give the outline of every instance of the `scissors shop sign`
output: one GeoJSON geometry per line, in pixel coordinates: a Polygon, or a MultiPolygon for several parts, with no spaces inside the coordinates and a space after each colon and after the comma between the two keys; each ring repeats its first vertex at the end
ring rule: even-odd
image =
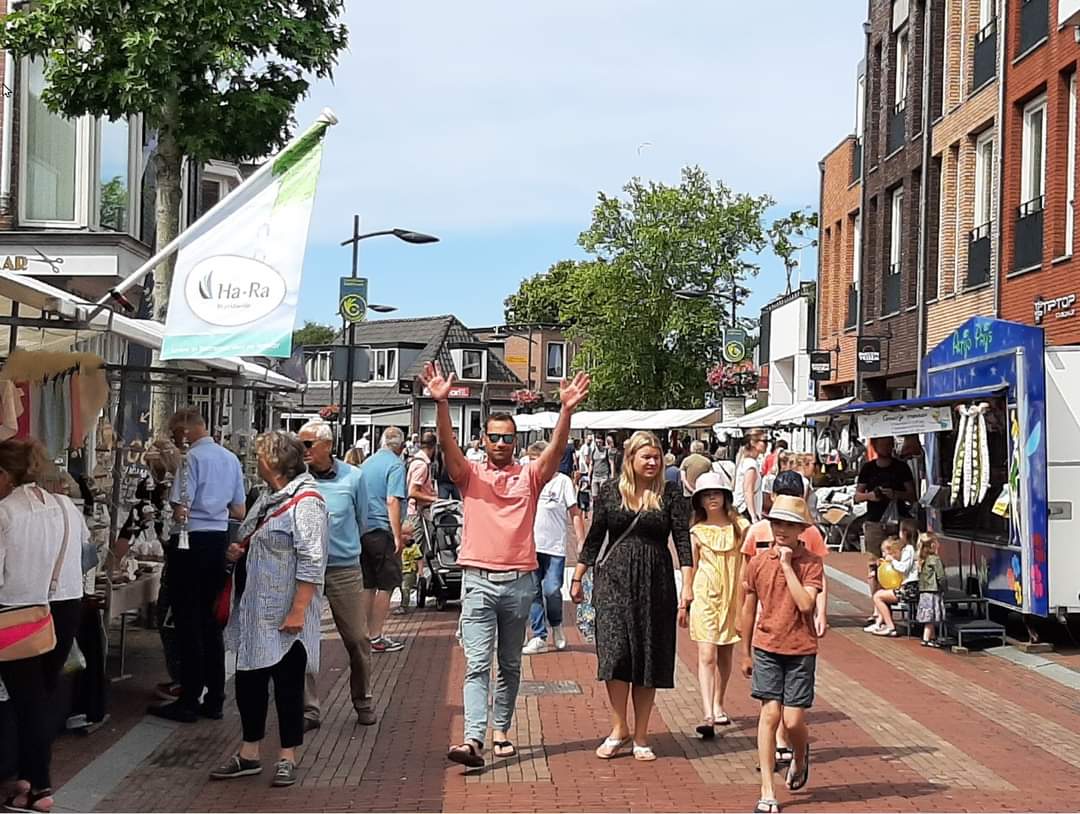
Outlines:
{"type": "Polygon", "coordinates": [[[19,254],[0,254],[0,271],[26,276],[43,277],[59,276],[80,277],[114,277],[119,275],[119,264],[117,255],[71,254],[54,254],[44,248],[39,250],[32,250],[19,254]]]}

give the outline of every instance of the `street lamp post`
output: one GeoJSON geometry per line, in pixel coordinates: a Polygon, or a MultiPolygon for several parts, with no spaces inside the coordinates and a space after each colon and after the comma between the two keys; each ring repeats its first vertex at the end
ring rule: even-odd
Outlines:
{"type": "MultiPolygon", "coordinates": [[[[358,245],[361,240],[384,236],[393,236],[407,243],[415,245],[434,243],[438,242],[439,238],[429,234],[398,228],[361,234],[359,230],[360,226],[360,215],[354,215],[352,237],[341,242],[342,246],[352,245],[351,277],[355,280],[358,276],[358,245]]],[[[351,418],[353,403],[353,396],[355,372],[355,363],[354,356],[356,323],[350,321],[348,325],[347,338],[346,388],[343,420],[346,428],[341,437],[341,452],[354,442],[354,431],[351,418]]],[[[392,306],[369,304],[366,309],[379,313],[387,313],[397,310],[392,306]]]]}

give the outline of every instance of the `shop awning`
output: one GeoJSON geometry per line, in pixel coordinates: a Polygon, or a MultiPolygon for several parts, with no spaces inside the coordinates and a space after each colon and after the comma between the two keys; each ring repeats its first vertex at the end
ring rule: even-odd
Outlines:
{"type": "MultiPolygon", "coordinates": [[[[55,328],[20,328],[21,333],[40,333],[40,347],[52,350],[66,349],[73,346],[78,337],[74,326],[65,324],[65,319],[80,323],[78,330],[108,332],[139,345],[156,350],[161,349],[165,326],[153,320],[137,319],[107,310],[98,314],[86,324],[96,305],[35,278],[0,271],[0,301],[16,302],[33,310],[33,314],[21,313],[25,318],[39,318],[47,314],[58,316],[55,328]]],[[[300,384],[261,365],[238,358],[231,357],[190,363],[237,375],[250,382],[266,384],[269,388],[283,390],[297,390],[300,384]]],[[[0,351],[7,355],[8,332],[0,329],[0,351]]]]}
{"type": "MultiPolygon", "coordinates": [[[[653,411],[628,410],[616,411],[584,411],[573,414],[571,427],[576,430],[643,430],[700,429],[712,427],[719,410],[712,409],[686,410],[670,409],[653,411]]],[[[519,432],[527,432],[554,429],[560,415],[556,412],[549,411],[533,414],[522,414],[515,417],[519,432]]]]}
{"type": "Polygon", "coordinates": [[[817,410],[807,414],[808,418],[821,418],[896,410],[913,409],[953,404],[983,398],[989,398],[1001,395],[1006,388],[1002,386],[979,388],[938,396],[875,402],[855,402],[823,410],[817,410]]]}

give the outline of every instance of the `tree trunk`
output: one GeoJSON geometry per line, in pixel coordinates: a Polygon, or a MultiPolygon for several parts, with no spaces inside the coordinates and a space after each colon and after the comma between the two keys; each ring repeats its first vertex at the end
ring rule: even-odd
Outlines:
{"type": "MultiPolygon", "coordinates": [[[[155,171],[156,177],[156,248],[163,247],[175,239],[179,232],[181,197],[181,170],[183,157],[171,130],[165,125],[159,133],[158,153],[155,171]]],[[[158,265],[153,271],[153,320],[165,323],[176,257],[174,252],[158,265]]],[[[157,383],[151,394],[151,434],[155,435],[165,432],[174,403],[170,395],[170,388],[164,376],[154,376],[153,380],[157,383]]],[[[162,364],[156,352],[153,357],[156,366],[162,364]]]]}

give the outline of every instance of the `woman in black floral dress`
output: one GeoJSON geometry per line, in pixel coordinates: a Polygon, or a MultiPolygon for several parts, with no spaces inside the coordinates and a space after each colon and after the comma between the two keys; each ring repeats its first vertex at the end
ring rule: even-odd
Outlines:
{"type": "Polygon", "coordinates": [[[674,687],[678,601],[668,539],[674,540],[684,581],[688,580],[692,563],[689,535],[689,505],[679,484],[664,482],[663,454],[658,437],[649,432],[637,432],[629,441],[620,478],[607,482],[596,500],[592,522],[575,573],[570,594],[576,603],[582,600],[582,580],[589,568],[595,566],[592,601],[596,615],[595,625],[599,680],[605,681],[612,709],[613,728],[611,734],[597,750],[597,756],[605,760],[615,756],[633,740],[634,757],[645,762],[657,759],[648,744],[648,725],[657,689],[674,687]],[[633,696],[634,728],[632,733],[627,720],[627,702],[633,696]]]}

